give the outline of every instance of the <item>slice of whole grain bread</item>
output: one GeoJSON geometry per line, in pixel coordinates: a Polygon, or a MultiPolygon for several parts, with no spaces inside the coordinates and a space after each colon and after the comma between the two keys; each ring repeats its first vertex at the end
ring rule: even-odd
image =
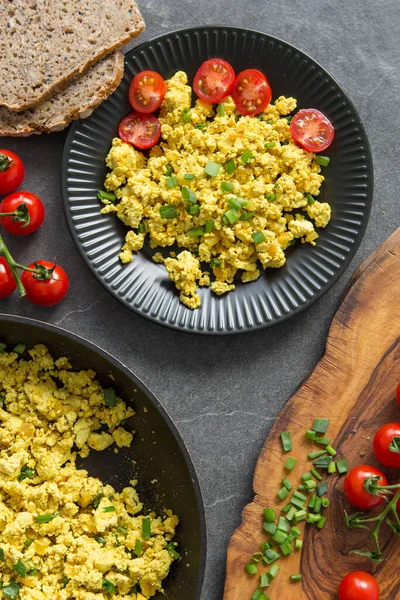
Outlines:
{"type": "Polygon", "coordinates": [[[11,111],[4,107],[0,107],[0,136],[27,136],[33,134],[48,133],[64,129],[72,120],[88,117],[94,109],[112,93],[120,83],[124,68],[124,55],[119,51],[97,62],[88,72],[70,83],[67,87],[36,107],[19,113],[11,111]]]}
{"type": "Polygon", "coordinates": [[[65,87],[69,81],[83,74],[101,58],[120,48],[143,31],[144,22],[135,2],[131,0],[0,0],[0,68],[2,75],[2,84],[0,88],[0,105],[14,111],[19,111],[36,106],[65,87]]]}

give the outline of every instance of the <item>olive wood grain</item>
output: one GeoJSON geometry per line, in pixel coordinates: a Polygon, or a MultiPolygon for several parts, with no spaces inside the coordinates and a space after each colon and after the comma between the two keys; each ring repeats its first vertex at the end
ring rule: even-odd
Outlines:
{"type": "MultiPolygon", "coordinates": [[[[372,453],[372,441],[375,431],[385,422],[400,421],[400,411],[394,400],[396,386],[400,379],[400,228],[356,270],[330,328],[324,355],[308,378],[281,411],[267,439],[257,462],[253,484],[255,495],[253,502],[246,506],[242,515],[242,523],[230,540],[227,555],[226,578],[223,600],[249,600],[257,587],[258,577],[248,576],[243,567],[252,555],[267,538],[262,529],[264,507],[282,507],[275,499],[282,478],[286,475],[283,466],[287,456],[283,454],[279,437],[280,432],[290,430],[293,440],[293,451],[288,453],[298,459],[297,466],[289,477],[296,486],[300,481],[301,474],[311,469],[306,454],[319,448],[305,439],[304,430],[311,428],[314,417],[330,418],[329,436],[340,457],[345,456],[350,466],[367,463],[379,466],[372,453]]],[[[334,600],[341,577],[353,569],[360,569],[375,573],[380,584],[382,600],[400,599],[400,580],[398,568],[400,553],[400,541],[383,525],[384,554],[390,559],[380,565],[373,565],[368,559],[350,554],[350,550],[361,547],[374,549],[366,530],[346,529],[344,522],[344,508],[353,512],[343,495],[343,477],[330,476],[328,496],[333,502],[328,510],[329,519],[321,532],[314,526],[306,526],[302,553],[295,551],[288,557],[279,560],[280,574],[265,592],[273,600],[334,600]],[[290,583],[289,575],[302,572],[302,583],[290,583]]],[[[391,483],[396,482],[395,472],[385,469],[391,483]]],[[[268,569],[259,566],[259,574],[268,569]]]]}

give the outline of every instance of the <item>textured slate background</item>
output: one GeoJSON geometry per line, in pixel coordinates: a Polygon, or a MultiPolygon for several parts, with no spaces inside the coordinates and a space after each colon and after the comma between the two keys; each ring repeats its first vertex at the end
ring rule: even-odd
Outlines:
{"type": "Polygon", "coordinates": [[[147,322],[121,306],[92,277],[75,249],[65,225],[60,196],[60,168],[65,132],[26,139],[4,139],[0,144],[18,152],[24,159],[27,171],[24,187],[40,195],[46,205],[47,217],[41,231],[26,239],[9,239],[10,248],[20,262],[43,258],[59,261],[71,275],[71,291],[63,303],[51,309],[41,309],[15,297],[1,301],[0,311],[46,320],[84,336],[108,350],[133,370],[153,391],[171,414],[191,452],[203,490],[208,522],[208,562],[202,600],[220,600],[222,596],[226,545],[234,529],[240,522],[241,510],[252,497],[252,475],[258,453],[278,411],[312,368],[322,353],[329,324],[352,272],[399,224],[399,217],[397,145],[400,138],[398,45],[399,35],[400,5],[399,0],[353,0],[349,2],[334,2],[326,0],[203,0],[197,4],[190,0],[138,0],[148,27],[142,41],[172,30],[189,26],[209,24],[236,25],[261,30],[290,42],[312,56],[332,74],[350,95],[366,127],[373,153],[375,172],[375,196],[367,233],[349,269],[324,298],[295,319],[272,330],[234,337],[212,338],[180,334],[147,322]]]}

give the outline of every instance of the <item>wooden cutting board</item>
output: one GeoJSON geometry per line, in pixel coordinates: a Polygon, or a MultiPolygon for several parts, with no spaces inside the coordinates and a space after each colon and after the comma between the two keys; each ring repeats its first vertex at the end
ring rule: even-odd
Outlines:
{"type": "MultiPolygon", "coordinates": [[[[386,422],[400,421],[400,411],[395,402],[395,390],[400,378],[400,227],[385,243],[364,262],[356,272],[330,327],[324,355],[308,378],[281,411],[259,456],[253,482],[255,496],[253,502],[246,506],[242,515],[242,523],[230,540],[227,556],[226,579],[223,600],[249,600],[257,587],[258,577],[248,576],[243,567],[266,538],[262,529],[264,507],[277,507],[276,494],[285,475],[283,465],[287,458],[282,451],[279,436],[282,431],[291,431],[294,451],[287,453],[299,459],[296,468],[289,477],[295,485],[300,483],[301,474],[309,470],[310,464],[306,459],[307,453],[317,449],[313,443],[305,439],[304,431],[311,428],[314,417],[331,418],[328,434],[334,447],[348,460],[349,466],[368,463],[379,466],[372,453],[372,441],[375,431],[386,422]]],[[[336,598],[338,586],[343,576],[353,570],[365,570],[375,574],[380,584],[382,600],[400,599],[400,578],[398,574],[400,539],[391,534],[384,525],[384,554],[390,559],[380,565],[373,565],[369,560],[349,553],[352,548],[373,548],[365,530],[347,529],[344,524],[344,508],[354,512],[343,496],[343,477],[328,477],[329,484],[328,497],[333,501],[328,510],[329,519],[321,532],[314,525],[306,528],[302,553],[295,551],[287,558],[279,559],[280,574],[266,591],[271,600],[332,600],[336,598]],[[291,583],[289,576],[300,572],[304,575],[301,583],[291,583]]],[[[384,469],[392,483],[396,483],[396,474],[384,469]]],[[[260,573],[268,569],[259,566],[260,573]]],[[[303,349],[307,352],[307,338],[303,349]]]]}

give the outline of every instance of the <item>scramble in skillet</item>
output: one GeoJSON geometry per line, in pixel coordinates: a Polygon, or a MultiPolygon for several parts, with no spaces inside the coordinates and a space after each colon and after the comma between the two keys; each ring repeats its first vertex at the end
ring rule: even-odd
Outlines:
{"type": "Polygon", "coordinates": [[[131,446],[132,436],[121,424],[135,412],[117,397],[112,389],[103,390],[92,371],[73,372],[67,358],[53,359],[44,345],[38,345],[31,349],[27,360],[19,359],[18,352],[0,353],[0,386],[1,392],[0,425],[0,597],[23,600],[101,600],[109,597],[133,600],[146,600],[160,591],[173,559],[179,556],[172,541],[179,519],[168,510],[162,518],[153,513],[144,515],[133,482],[119,493],[85,471],[76,467],[76,456],[86,457],[91,450],[101,451],[115,443],[115,449],[131,446]]]}
{"type": "MultiPolygon", "coordinates": [[[[286,261],[285,250],[297,240],[315,245],[318,235],[315,228],[326,227],[331,217],[330,205],[315,200],[324,179],[320,169],[330,161],[305,149],[323,150],[333,139],[333,127],[323,115],[314,109],[300,110],[292,120],[297,122],[291,126],[289,114],[296,109],[296,99],[281,96],[274,103],[249,112],[237,98],[238,92],[231,88],[236,104],[230,95],[222,94],[224,100],[216,106],[199,98],[192,109],[192,89],[184,72],[178,72],[166,82],[165,96],[160,99],[158,120],[153,115],[133,113],[123,120],[119,129],[120,137],[114,139],[106,163],[110,170],[105,181],[106,192],[98,192],[105,205],[101,213],[115,213],[129,229],[120,256],[122,263],[133,261],[133,254],[142,248],[147,234],[152,248],[166,248],[176,244],[183,251],[165,256],[160,252],[155,253],[153,260],[164,263],[169,276],[180,293],[180,300],[193,310],[201,305],[196,286],[208,286],[218,295],[234,290],[234,276],[239,272],[242,283],[252,282],[260,277],[260,269],[283,267],[286,261]],[[313,124],[317,114],[328,122],[330,141],[312,145],[300,140],[304,133],[304,125],[313,124]],[[147,143],[137,134],[139,125],[151,138],[147,143]],[[148,156],[133,147],[147,148],[153,144],[148,156]],[[155,145],[161,134],[161,142],[155,145]]],[[[204,94],[196,87],[195,92],[203,98],[204,94]]]]}

